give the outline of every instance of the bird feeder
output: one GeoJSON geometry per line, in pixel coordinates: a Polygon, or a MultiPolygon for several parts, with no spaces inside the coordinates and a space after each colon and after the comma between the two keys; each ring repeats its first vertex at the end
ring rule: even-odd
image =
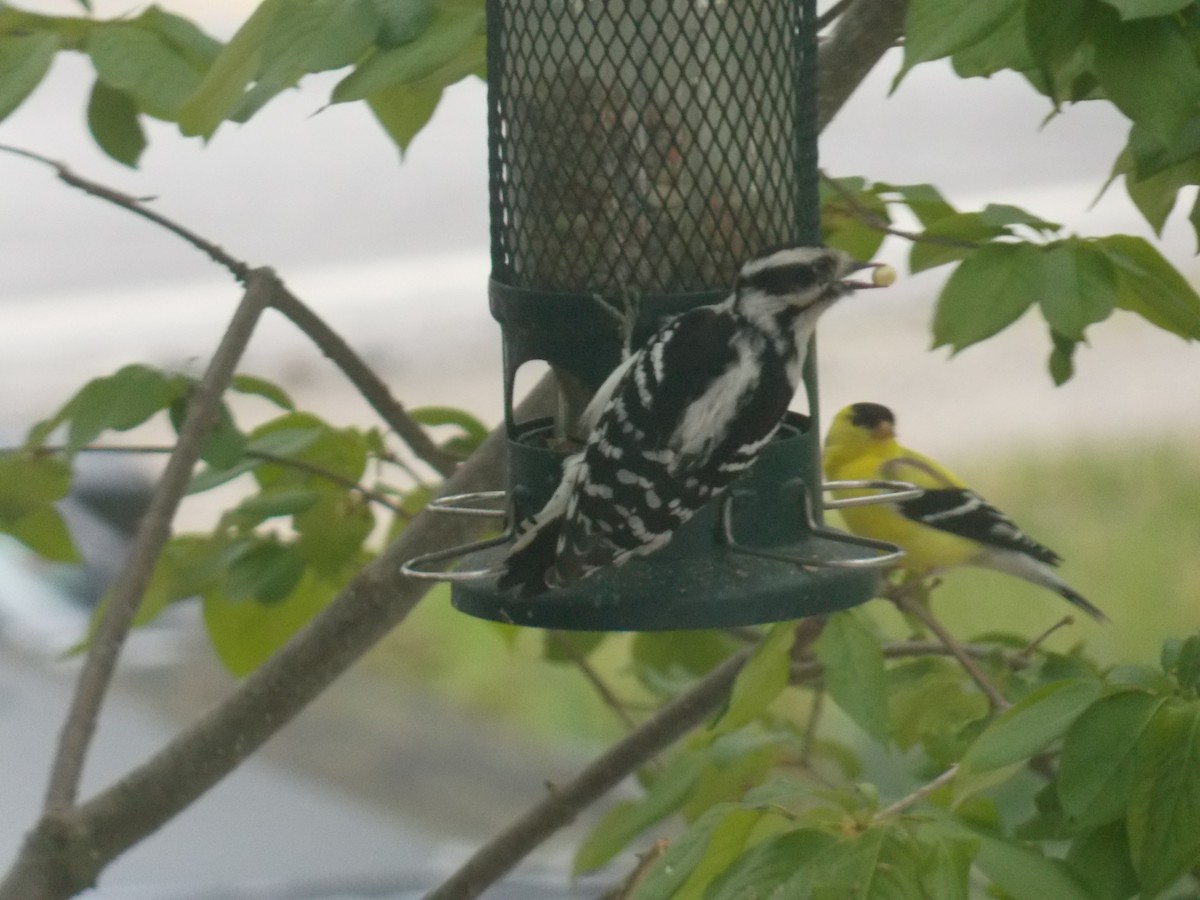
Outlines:
{"type": "MultiPolygon", "coordinates": [[[[504,498],[509,527],[540,510],[559,482],[563,459],[585,436],[574,432],[581,407],[631,346],[636,349],[670,316],[726,297],[742,260],[765,246],[819,242],[816,140],[816,18],[813,0],[487,0],[492,277],[489,286],[490,307],[503,332],[505,424],[508,434],[509,486],[504,498]],[[517,369],[535,359],[549,364],[560,384],[560,412],[552,419],[517,422],[513,411],[517,369]]],[[[804,382],[809,414],[791,413],[755,465],[720,498],[681,527],[665,549],[532,598],[498,590],[496,578],[511,536],[419,557],[405,568],[410,575],[452,580],[452,604],[471,615],[523,625],[590,630],[663,630],[755,624],[829,612],[869,600],[878,586],[881,568],[900,558],[898,548],[824,528],[814,352],[809,353],[804,382]],[[458,559],[450,573],[432,569],[458,559]]],[[[481,514],[476,495],[439,500],[433,507],[448,513],[481,514]]]]}

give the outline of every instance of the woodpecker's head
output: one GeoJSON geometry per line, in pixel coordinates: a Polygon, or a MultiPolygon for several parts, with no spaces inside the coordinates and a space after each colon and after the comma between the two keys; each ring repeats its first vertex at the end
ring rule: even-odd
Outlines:
{"type": "Polygon", "coordinates": [[[893,277],[890,269],[878,263],[857,262],[843,251],[820,246],[791,246],[765,251],[745,262],[738,275],[734,290],[734,309],[765,331],[796,341],[807,341],[820,315],[840,298],[859,289],[887,286],[893,277]],[[850,279],[853,274],[869,268],[876,270],[872,280],[850,279]]]}

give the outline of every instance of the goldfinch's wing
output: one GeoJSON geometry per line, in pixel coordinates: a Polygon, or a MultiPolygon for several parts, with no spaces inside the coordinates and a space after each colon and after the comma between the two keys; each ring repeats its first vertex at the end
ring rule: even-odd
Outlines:
{"type": "Polygon", "coordinates": [[[915,522],[974,541],[984,546],[1014,551],[1055,566],[1062,560],[1056,553],[1032,539],[1001,511],[964,485],[960,480],[932,460],[912,451],[905,451],[904,455],[889,460],[880,467],[882,477],[911,483],[925,489],[921,496],[895,504],[902,515],[915,522]]]}
{"type": "Polygon", "coordinates": [[[1002,512],[968,488],[928,488],[919,497],[896,504],[901,514],[912,521],[974,541],[986,547],[1011,550],[1055,566],[1062,560],[1056,553],[1032,539],[1002,512]]]}

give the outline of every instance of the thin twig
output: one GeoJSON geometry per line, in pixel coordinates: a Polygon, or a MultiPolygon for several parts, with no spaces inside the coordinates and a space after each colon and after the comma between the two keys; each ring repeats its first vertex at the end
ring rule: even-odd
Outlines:
{"type": "Polygon", "coordinates": [[[821,171],[820,179],[831,188],[845,205],[849,214],[861,223],[872,229],[916,243],[921,243],[965,249],[978,249],[981,245],[978,241],[934,235],[896,228],[887,220],[857,200],[854,195],[835,179],[821,171]]]}
{"type": "Polygon", "coordinates": [[[336,365],[387,424],[409,447],[416,456],[427,463],[445,478],[454,472],[461,460],[437,446],[419,424],[414,421],[382,380],[348,344],[313,311],[290,292],[284,291],[273,300],[272,306],[308,336],[323,354],[336,365]]]}
{"type": "Polygon", "coordinates": [[[551,835],[575,819],[577,814],[712,713],[724,700],[751,651],[746,650],[729,657],[689,689],[662,707],[659,712],[606,750],[572,780],[557,787],[507,828],[482,846],[462,867],[426,896],[425,900],[464,900],[478,896],[551,835]]]}
{"type": "Polygon", "coordinates": [[[84,192],[119,206],[164,228],[180,237],[226,269],[242,284],[247,284],[253,269],[246,263],[236,259],[217,245],[205,239],[174,221],[145,206],[145,199],[132,196],[92,181],[76,174],[63,164],[37,153],[12,146],[0,144],[0,151],[30,159],[53,168],[61,181],[84,192]]]}
{"type": "Polygon", "coordinates": [[[843,14],[854,0],[840,0],[824,13],[818,16],[816,24],[818,31],[822,30],[827,27],[835,20],[843,14]]]}
{"type": "Polygon", "coordinates": [[[1074,623],[1074,617],[1068,613],[1061,619],[1031,641],[1020,651],[1018,655],[1027,659],[1037,649],[1054,633],[1058,630],[1074,623]]]}
{"type": "Polygon", "coordinates": [[[956,776],[960,764],[955,763],[936,777],[904,797],[875,813],[872,817],[873,824],[898,815],[930,795],[939,788],[948,783],[956,776]]]}
{"type": "Polygon", "coordinates": [[[987,698],[994,711],[1000,712],[1012,706],[964,648],[934,616],[926,606],[913,598],[908,585],[903,585],[889,593],[889,597],[900,610],[919,619],[946,647],[976,683],[987,698]]]}
{"type": "Polygon", "coordinates": [[[45,802],[46,812],[62,812],[75,804],[84,761],[117,660],[158,558],[171,532],[171,523],[191,477],[205,439],[218,421],[220,398],[228,386],[262,312],[279,283],[272,271],[262,269],[251,272],[243,298],[207,369],[191,394],[178,442],[160,478],[121,573],[113,587],[105,615],[101,618],[91,642],[62,731],[51,771],[45,802]]]}
{"type": "MultiPolygon", "coordinates": [[[[328,481],[388,509],[404,518],[412,518],[412,514],[385,495],[338,473],[310,462],[259,450],[246,449],[241,452],[242,457],[260,460],[304,472],[328,481]]],[[[174,447],[149,445],[86,445],[78,448],[77,452],[97,454],[166,455],[173,452],[174,447]]],[[[38,452],[61,453],[67,451],[64,445],[38,445],[38,452]]],[[[24,448],[0,447],[0,455],[19,451],[24,448]]]]}
{"type": "MultiPolygon", "coordinates": [[[[414,453],[442,475],[447,476],[455,470],[460,460],[438,447],[392,395],[386,385],[349,345],[318,316],[280,283],[271,300],[271,305],[307,335],[324,355],[337,365],[368,402],[414,453]]],[[[252,268],[246,263],[236,259],[217,245],[203,238],[171,219],[148,208],[143,200],[105,186],[77,175],[64,165],[34,152],[1,144],[0,150],[42,163],[53,168],[60,180],[87,193],[125,209],[169,230],[230,271],[239,282],[246,283],[252,268]]]]}
{"type": "Polygon", "coordinates": [[[632,730],[637,724],[629,714],[625,704],[616,696],[587,660],[577,649],[567,636],[556,630],[547,630],[546,636],[556,649],[568,657],[596,692],[604,703],[621,721],[627,730],[632,730]]]}

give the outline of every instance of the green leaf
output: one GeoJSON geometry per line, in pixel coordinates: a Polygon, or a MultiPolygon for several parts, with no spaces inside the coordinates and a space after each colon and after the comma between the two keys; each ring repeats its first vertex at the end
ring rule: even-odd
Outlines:
{"type": "Polygon", "coordinates": [[[141,111],[160,119],[174,120],[183,104],[199,85],[203,75],[175,47],[160,35],[136,23],[102,23],[89,32],[86,48],[101,81],[110,87],[131,96],[141,111]]]}
{"type": "Polygon", "coordinates": [[[131,22],[157,34],[171,46],[187,64],[200,73],[206,72],[220,53],[223,45],[200,29],[190,20],[162,9],[157,6],[150,6],[131,22]]]}
{"type": "Polygon", "coordinates": [[[217,57],[192,95],[180,109],[178,115],[179,128],[183,134],[210,137],[221,123],[241,105],[247,88],[259,70],[263,42],[276,17],[287,0],[265,0],[260,3],[217,57]]]}
{"type": "Polygon", "coordinates": [[[417,88],[407,85],[397,85],[375,92],[366,98],[369,108],[403,155],[413,139],[430,120],[440,101],[443,90],[440,86],[432,88],[417,88]]]}
{"type": "Polygon", "coordinates": [[[342,489],[319,490],[320,499],[316,504],[296,514],[293,521],[299,536],[297,544],[308,564],[318,573],[332,576],[358,555],[374,528],[375,520],[369,504],[365,499],[342,489]]]}
{"type": "Polygon", "coordinates": [[[1164,658],[1164,670],[1175,676],[1181,690],[1195,692],[1200,690],[1200,635],[1193,635],[1178,643],[1171,656],[1169,666],[1164,658]]]}
{"type": "MultiPolygon", "coordinates": [[[[315,429],[317,436],[300,449],[287,454],[291,458],[307,463],[350,482],[357,483],[366,469],[368,454],[366,437],[356,429],[334,429],[316,416],[306,413],[287,413],[251,431],[251,447],[256,440],[277,433],[294,434],[315,429]]],[[[306,485],[316,479],[316,484],[328,484],[327,480],[308,471],[275,463],[264,463],[254,468],[254,475],[262,487],[276,486],[284,483],[306,485]]]]}
{"type": "Polygon", "coordinates": [[[168,406],[178,395],[178,385],[173,379],[160,371],[146,366],[134,364],[124,367],[112,375],[94,379],[87,384],[52,418],[35,426],[30,433],[30,442],[40,442],[61,424],[68,423],[67,452],[73,453],[90,443],[105,430],[125,431],[134,428],[168,406]]]}
{"type": "Polygon", "coordinates": [[[630,654],[636,677],[647,689],[661,696],[670,696],[682,690],[724,660],[735,648],[735,643],[727,634],[716,630],[691,630],[687,631],[641,632],[634,634],[630,654]]]}
{"type": "Polygon", "coordinates": [[[274,383],[265,379],[245,374],[235,374],[231,380],[230,386],[232,390],[240,393],[260,396],[286,411],[293,411],[295,406],[289,395],[280,387],[274,383]]]}
{"type": "Polygon", "coordinates": [[[934,764],[943,767],[959,759],[965,749],[965,731],[988,715],[989,707],[986,699],[977,691],[966,690],[962,671],[947,660],[927,659],[894,667],[889,673],[890,690],[889,707],[894,739],[899,749],[908,750],[919,742],[934,764]]]}
{"type": "Polygon", "coordinates": [[[391,49],[379,50],[369,55],[344,79],[335,87],[332,96],[333,102],[345,102],[364,99],[392,86],[417,83],[443,68],[452,65],[458,58],[470,56],[467,72],[478,64],[482,46],[476,38],[483,34],[484,16],[482,4],[443,4],[437,7],[431,21],[418,37],[408,43],[391,49]]]}
{"type": "Polygon", "coordinates": [[[204,621],[212,645],[222,663],[233,675],[240,677],[249,673],[271,655],[328,603],[337,592],[338,585],[324,582],[309,572],[304,574],[285,601],[268,604],[231,599],[219,588],[211,587],[204,592],[202,607],[204,621]]]}
{"type": "Polygon", "coordinates": [[[1041,255],[1042,294],[1040,300],[1041,311],[1054,332],[1073,341],[1083,340],[1085,327],[1108,318],[1117,302],[1117,273],[1113,264],[1105,253],[1090,242],[1073,238],[1045,248],[1041,255]]]}
{"type": "Polygon", "coordinates": [[[1182,875],[1200,862],[1200,701],[1171,700],[1160,707],[1148,724],[1138,749],[1139,761],[1130,797],[1127,824],[1133,864],[1141,880],[1143,897],[1151,897],[1171,885],[1182,875]]]}
{"type": "MultiPolygon", "coordinates": [[[[743,900],[747,898],[775,896],[772,892],[788,880],[799,870],[803,870],[809,866],[835,842],[833,836],[827,833],[810,829],[796,829],[777,834],[756,845],[733,861],[722,875],[713,881],[705,900],[743,900]]],[[[635,900],[643,900],[640,893],[635,895],[635,900]]]]}
{"type": "Polygon", "coordinates": [[[1086,17],[1088,0],[1058,0],[1054,3],[1029,3],[1025,5],[1024,28],[1027,45],[1045,83],[1045,91],[1056,105],[1074,98],[1073,86],[1079,74],[1079,57],[1086,35],[1086,17]]]}
{"type": "Polygon", "coordinates": [[[967,212],[948,215],[930,222],[921,234],[921,239],[914,242],[910,252],[910,268],[914,273],[970,257],[994,238],[1011,233],[1006,226],[985,222],[980,212],[967,212]]]}
{"type": "Polygon", "coordinates": [[[278,90],[295,83],[303,74],[341,68],[354,64],[368,50],[381,24],[381,19],[373,0],[283,0],[282,6],[263,37],[261,48],[261,66],[256,75],[258,81],[278,90]]]}
{"type": "Polygon", "coordinates": [[[667,850],[649,870],[644,881],[635,889],[632,900],[674,900],[678,891],[695,869],[703,860],[714,831],[726,817],[737,811],[738,807],[732,804],[723,804],[706,812],[681,835],[671,842],[667,850]]]}
{"type": "Polygon", "coordinates": [[[1063,680],[1049,683],[1034,690],[991,722],[968,749],[961,762],[962,770],[971,773],[981,773],[1026,761],[1062,735],[1076,718],[1098,697],[1101,687],[1098,682],[1087,680],[1063,680]]]}
{"type": "Polygon", "coordinates": [[[1046,857],[1036,849],[986,832],[976,831],[981,843],[974,864],[1012,900],[1095,900],[1073,875],[1061,860],[1046,857]]]}
{"type": "Polygon", "coordinates": [[[1147,130],[1165,145],[1172,145],[1200,106],[1200,68],[1181,26],[1171,19],[1161,18],[1120,22],[1115,15],[1097,16],[1093,24],[1094,70],[1106,95],[1128,118],[1147,130]]]}
{"type": "Polygon", "coordinates": [[[1082,826],[1102,825],[1124,816],[1133,783],[1136,760],[1135,751],[1150,721],[1165,700],[1142,691],[1126,690],[1099,699],[1085,710],[1066,732],[1059,762],[1057,789],[1064,811],[1082,826]]]}
{"type": "Polygon", "coordinates": [[[908,5],[905,27],[904,62],[893,84],[893,90],[912,67],[920,63],[949,56],[986,39],[1013,13],[1013,8],[1019,6],[1019,0],[992,0],[986,3],[980,3],[973,0],[911,0],[908,5]]]}
{"type": "Polygon", "coordinates": [[[955,353],[994,335],[1014,322],[1040,297],[1040,251],[1030,244],[989,244],[976,251],[959,265],[947,281],[937,301],[933,326],[934,347],[950,345],[955,353]]]}
{"type": "Polygon", "coordinates": [[[542,656],[549,663],[569,663],[574,664],[577,659],[584,659],[608,637],[608,632],[593,632],[546,630],[544,636],[542,656]]]}
{"type": "Polygon", "coordinates": [[[50,561],[71,563],[79,561],[79,556],[65,522],[55,506],[45,505],[34,508],[17,518],[0,518],[0,529],[28,547],[42,558],[50,561]]]}
{"type": "Polygon", "coordinates": [[[1006,14],[996,21],[992,29],[979,40],[954,52],[951,59],[954,71],[960,78],[987,77],[1004,70],[1026,72],[1034,67],[1034,61],[1028,47],[1024,25],[1025,11],[1020,4],[1005,0],[1006,14]]]}
{"type": "Polygon", "coordinates": [[[869,621],[857,610],[846,610],[830,615],[815,647],[817,656],[824,666],[824,681],[831,697],[846,714],[878,743],[887,745],[889,738],[887,681],[883,654],[879,640],[869,621]]]}
{"type": "Polygon", "coordinates": [[[1095,900],[1126,900],[1138,891],[1138,879],[1131,860],[1128,839],[1124,822],[1119,820],[1103,826],[1085,831],[1073,840],[1066,857],[1066,863],[1073,874],[1095,900]]]}
{"type": "Polygon", "coordinates": [[[228,602],[254,601],[263,605],[275,604],[287,597],[296,586],[304,572],[305,559],[296,546],[281,543],[272,539],[252,539],[244,543],[228,565],[223,591],[228,602]]]}
{"type": "Polygon", "coordinates": [[[1120,14],[1122,19],[1130,19],[1167,16],[1185,9],[1193,4],[1194,0],[1102,0],[1106,3],[1116,9],[1120,14]]]}
{"type": "Polygon", "coordinates": [[[1050,333],[1052,349],[1048,362],[1048,369],[1056,386],[1060,386],[1070,380],[1074,373],[1073,355],[1079,341],[1065,336],[1052,329],[1050,333]]]}
{"type": "Polygon", "coordinates": [[[706,764],[702,756],[691,754],[674,759],[667,770],[652,783],[644,798],[638,801],[619,801],[606,812],[577,849],[572,866],[572,875],[576,876],[597,869],[624,849],[633,838],[678,809],[684,803],[706,764]]]}
{"type": "Polygon", "coordinates": [[[252,433],[246,445],[245,456],[230,467],[210,466],[194,476],[188,487],[188,494],[197,493],[214,488],[265,465],[267,461],[254,455],[259,454],[288,458],[301,453],[315,444],[324,433],[325,427],[309,425],[271,430],[264,433],[252,433]]]}
{"type": "Polygon", "coordinates": [[[833,180],[833,185],[823,179],[820,185],[821,212],[820,219],[822,242],[847,252],[856,259],[869,260],[874,256],[886,237],[886,231],[863,219],[872,216],[885,226],[892,222],[887,205],[875,190],[867,189],[865,181],[859,178],[841,178],[833,180]]]}
{"type": "Polygon", "coordinates": [[[0,34],[0,121],[5,118],[20,105],[45,76],[60,45],[60,38],[51,31],[36,31],[28,34],[0,34]]]}
{"type": "Polygon", "coordinates": [[[774,625],[738,674],[732,688],[727,706],[713,727],[719,735],[741,727],[757,718],[788,684],[792,648],[795,637],[795,622],[781,622],[774,625]]]}
{"type": "Polygon", "coordinates": [[[730,863],[740,855],[752,831],[765,814],[761,809],[731,809],[718,823],[712,831],[706,851],[692,870],[687,879],[672,896],[672,900],[707,900],[711,895],[707,889],[715,879],[728,869],[730,863]]]}
{"type": "Polygon", "coordinates": [[[102,80],[96,80],[91,92],[87,109],[88,127],[93,137],[104,152],[112,158],[132,168],[136,168],[139,159],[146,146],[146,138],[138,118],[138,109],[133,99],[125,92],[108,86],[102,80]]]}
{"type": "Polygon", "coordinates": [[[433,0],[375,0],[375,5],[381,18],[380,29],[375,41],[381,48],[388,49],[407,43],[415,39],[428,27],[433,11],[433,0]]]}
{"type": "Polygon", "coordinates": [[[956,214],[956,210],[947,202],[936,186],[926,183],[903,185],[880,183],[876,185],[876,192],[897,195],[916,217],[922,226],[927,228],[935,222],[956,214]]]}
{"type": "Polygon", "coordinates": [[[1200,296],[1169,262],[1153,247],[1143,239],[1126,235],[1110,235],[1092,242],[1115,264],[1118,277],[1117,306],[1140,315],[1155,325],[1188,340],[1200,339],[1200,296]]]}
{"type": "Polygon", "coordinates": [[[989,203],[979,214],[979,220],[983,225],[1001,228],[1012,225],[1023,225],[1041,233],[1062,231],[1062,224],[1043,219],[1019,207],[1007,204],[1001,204],[989,203]]]}
{"type": "Polygon", "coordinates": [[[241,501],[228,515],[244,530],[250,530],[270,518],[292,516],[313,508],[321,499],[323,495],[320,491],[304,488],[283,488],[278,490],[264,491],[253,495],[241,501]]]}
{"type": "Polygon", "coordinates": [[[409,411],[409,416],[417,423],[428,427],[453,426],[461,430],[463,437],[459,440],[464,448],[472,450],[477,447],[487,438],[489,431],[477,418],[465,410],[449,407],[423,407],[409,411]]]}

